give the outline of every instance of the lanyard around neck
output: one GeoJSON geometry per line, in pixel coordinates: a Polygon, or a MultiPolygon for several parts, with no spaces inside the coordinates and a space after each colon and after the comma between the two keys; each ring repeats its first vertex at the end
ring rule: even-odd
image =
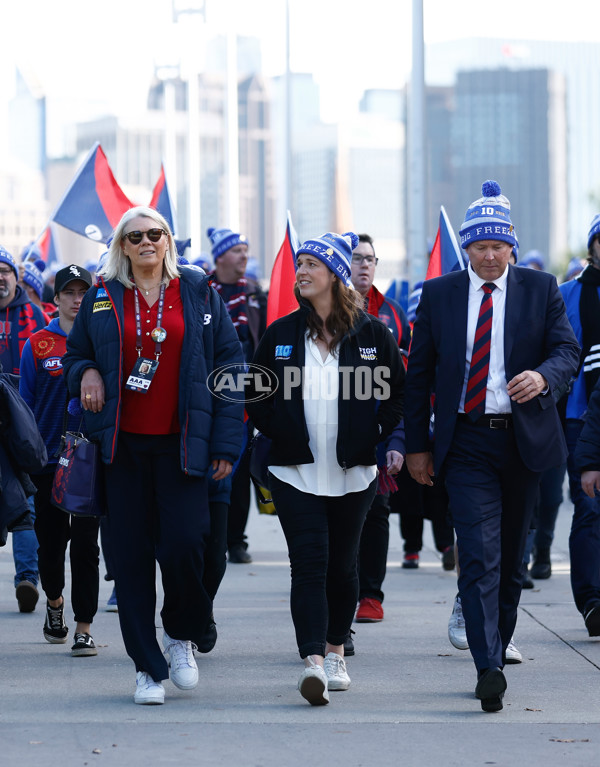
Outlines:
{"type": "MultiPolygon", "coordinates": [[[[155,359],[158,360],[161,354],[161,344],[166,338],[166,331],[161,326],[164,304],[165,291],[166,287],[163,282],[160,287],[160,292],[158,301],[157,322],[157,326],[151,331],[151,336],[155,343],[155,359]]],[[[141,318],[139,296],[137,287],[134,282],[134,298],[135,310],[136,332],[136,350],[139,359],[143,348],[141,318]]]]}

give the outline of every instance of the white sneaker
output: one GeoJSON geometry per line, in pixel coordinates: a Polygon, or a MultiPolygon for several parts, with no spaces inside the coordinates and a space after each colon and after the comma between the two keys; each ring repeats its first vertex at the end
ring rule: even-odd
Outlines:
{"type": "Polygon", "coordinates": [[[152,677],[146,672],[141,671],[136,673],[136,691],[134,695],[134,703],[142,705],[160,705],[164,703],[165,693],[163,685],[159,682],[154,681],[152,677]]]}
{"type": "Polygon", "coordinates": [[[347,671],[344,658],[338,654],[331,652],[324,658],[324,669],[328,682],[328,690],[333,691],[344,691],[348,689],[351,681],[347,671]]]}
{"type": "Polygon", "coordinates": [[[189,641],[172,639],[164,630],[163,637],[163,644],[166,654],[169,658],[168,664],[171,670],[170,676],[171,680],[179,689],[186,690],[194,689],[198,683],[198,668],[193,653],[195,646],[189,641]]]}
{"type": "Polygon", "coordinates": [[[457,595],[455,599],[453,609],[448,624],[448,637],[451,643],[456,649],[465,650],[469,649],[466,633],[465,621],[462,610],[461,597],[457,595]]]}
{"type": "Polygon", "coordinates": [[[324,669],[320,666],[315,664],[305,668],[300,677],[298,683],[298,688],[302,696],[312,705],[325,705],[329,703],[328,682],[324,669]]]}
{"type": "Polygon", "coordinates": [[[505,654],[506,664],[516,664],[521,663],[523,659],[521,653],[516,647],[512,638],[511,639],[506,649],[505,654]]]}

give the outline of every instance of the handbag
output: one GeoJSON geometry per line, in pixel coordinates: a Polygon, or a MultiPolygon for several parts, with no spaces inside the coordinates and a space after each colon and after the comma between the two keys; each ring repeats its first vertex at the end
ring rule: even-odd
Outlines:
{"type": "Polygon", "coordinates": [[[63,444],[58,454],[58,462],[54,477],[51,498],[53,505],[74,516],[89,517],[102,517],[105,513],[104,492],[99,444],[91,441],[78,432],[65,432],[63,439],[63,444]]]}
{"type": "Polygon", "coordinates": [[[270,491],[270,483],[268,467],[268,462],[271,445],[271,439],[258,431],[253,437],[250,446],[250,472],[251,476],[257,485],[270,491]]]}

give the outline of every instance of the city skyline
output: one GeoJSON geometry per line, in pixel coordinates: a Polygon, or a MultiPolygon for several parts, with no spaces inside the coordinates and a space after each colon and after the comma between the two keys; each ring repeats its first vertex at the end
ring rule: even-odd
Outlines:
{"type": "MultiPolygon", "coordinates": [[[[50,5],[40,0],[30,0],[0,11],[6,43],[0,70],[0,125],[5,122],[7,103],[14,91],[16,65],[38,83],[48,102],[48,155],[60,155],[72,123],[110,113],[124,115],[142,109],[155,64],[189,64],[190,51],[196,56],[204,38],[233,31],[239,35],[257,37],[261,40],[264,75],[275,76],[285,71],[285,0],[206,0],[207,22],[194,33],[194,19],[172,24],[172,0],[153,4],[151,12],[142,0],[106,0],[100,7],[71,0],[60,0],[50,5]],[[181,45],[186,39],[199,42],[181,45]]],[[[356,112],[362,91],[369,88],[401,88],[405,84],[411,65],[411,1],[372,0],[367,7],[357,0],[342,3],[335,0],[290,0],[290,61],[292,72],[311,72],[321,90],[321,111],[324,122],[340,122],[356,112]]],[[[526,3],[508,0],[502,4],[502,12],[492,17],[484,6],[461,0],[448,4],[438,0],[424,0],[424,34],[426,43],[471,37],[505,37],[509,40],[527,39],[600,41],[600,34],[588,23],[589,5],[581,0],[572,0],[567,18],[547,12],[547,4],[539,0],[526,3]]],[[[0,133],[0,157],[6,152],[5,126],[0,133]]]]}

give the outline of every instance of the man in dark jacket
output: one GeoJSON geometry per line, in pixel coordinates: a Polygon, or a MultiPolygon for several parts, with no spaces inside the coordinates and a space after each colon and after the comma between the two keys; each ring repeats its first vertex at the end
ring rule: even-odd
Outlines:
{"type": "MultiPolygon", "coordinates": [[[[46,320],[41,310],[29,302],[26,292],[18,284],[18,268],[14,257],[0,245],[0,364],[6,373],[19,374],[21,352],[29,336],[46,325],[46,320]]],[[[15,564],[15,575],[14,582],[20,612],[31,612],[35,609],[39,596],[37,589],[38,577],[37,550],[37,541],[33,527],[33,516],[30,523],[25,523],[13,529],[13,556],[15,564]]]]}
{"type": "MultiPolygon", "coordinates": [[[[266,327],[266,295],[255,281],[246,276],[249,244],[246,237],[229,229],[217,229],[210,227],[207,232],[212,244],[212,254],[215,266],[210,282],[224,301],[241,343],[245,361],[250,363],[266,327]]],[[[251,563],[252,559],[249,553],[245,532],[249,512],[251,492],[249,446],[254,429],[251,421],[246,421],[246,445],[233,476],[231,494],[228,512],[227,535],[228,561],[232,563],[251,563]]]]}
{"type": "MultiPolygon", "coordinates": [[[[386,571],[386,564],[389,542],[389,492],[377,492],[367,514],[361,536],[359,555],[359,604],[356,616],[356,622],[380,622],[384,616],[382,602],[384,597],[382,586],[386,571]]],[[[405,313],[398,303],[384,296],[373,284],[378,260],[376,256],[372,236],[363,233],[358,235],[359,243],[353,252],[351,266],[351,277],[354,288],[363,296],[365,311],[381,320],[388,327],[400,349],[408,351],[410,340],[410,327],[405,313]]],[[[388,472],[396,474],[402,468],[403,456],[396,450],[393,458],[386,460],[386,466],[380,466],[380,475],[388,472]]],[[[354,652],[349,639],[345,648],[346,654],[354,652]]]]}

